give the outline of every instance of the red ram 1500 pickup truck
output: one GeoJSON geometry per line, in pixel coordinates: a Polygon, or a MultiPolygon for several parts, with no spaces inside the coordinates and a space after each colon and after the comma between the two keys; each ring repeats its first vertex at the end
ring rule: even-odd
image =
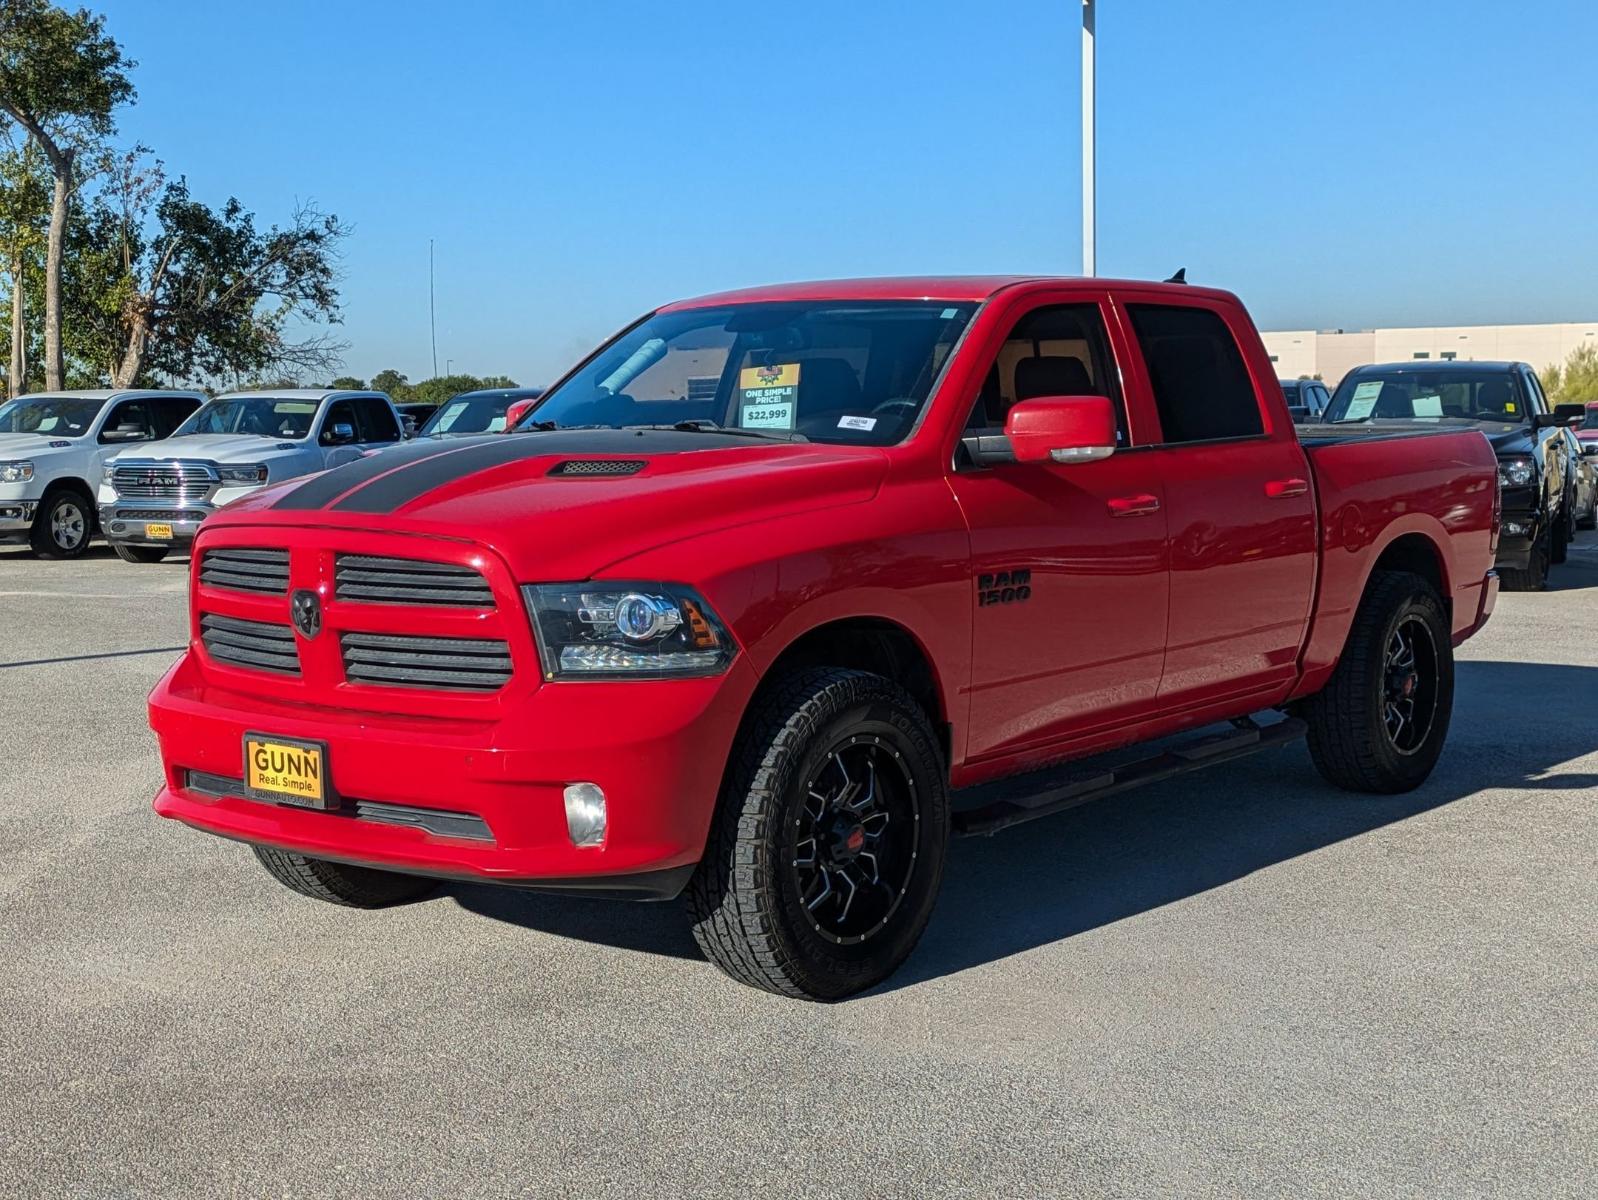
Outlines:
{"type": "Polygon", "coordinates": [[[670,304],[630,326],[563,377],[509,435],[405,447],[256,494],[207,520],[194,548],[191,645],[149,701],[166,771],[157,812],[250,845],[271,874],[296,891],[346,905],[375,906],[417,896],[439,877],[667,898],[685,892],[702,949],[737,980],[791,995],[835,999],[884,979],[910,952],[930,918],[951,833],[988,831],[1307,734],[1312,759],[1333,784],[1374,793],[1415,788],[1438,760],[1451,712],[1454,646],[1484,624],[1496,599],[1497,463],[1479,432],[1358,432],[1300,442],[1255,327],[1233,295],[1192,286],[1048,278],[929,278],[774,286],[670,304]]]}

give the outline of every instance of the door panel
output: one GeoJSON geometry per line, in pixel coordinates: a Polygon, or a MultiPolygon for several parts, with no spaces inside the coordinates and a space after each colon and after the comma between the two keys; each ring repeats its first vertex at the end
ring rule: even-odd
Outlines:
{"type": "Polygon", "coordinates": [[[1208,297],[1173,304],[1167,295],[1149,303],[1129,296],[1125,309],[1136,347],[1130,392],[1147,394],[1159,418],[1160,442],[1150,453],[1166,489],[1170,538],[1170,623],[1159,701],[1163,711],[1292,683],[1309,617],[1317,572],[1316,507],[1307,459],[1294,431],[1260,401],[1280,387],[1258,337],[1239,306],[1208,297]]]}
{"type": "Polygon", "coordinates": [[[1151,455],[1123,451],[1099,462],[1062,466],[1027,464],[954,475],[951,484],[969,523],[977,586],[968,757],[976,758],[1018,750],[1149,712],[1156,702],[1166,641],[1168,578],[1165,511],[1146,502],[1163,496],[1151,455]],[[1117,502],[1136,501],[1142,512],[1115,516],[1117,502]],[[1004,588],[1029,593],[1005,599],[1004,588]],[[1027,572],[1025,584],[1015,585],[1016,572],[1027,572]]]}
{"type": "Polygon", "coordinates": [[[1166,632],[1168,589],[1167,542],[1163,492],[1153,457],[1132,448],[1140,425],[1136,411],[1128,421],[1116,360],[1125,350],[1106,295],[1085,298],[1078,290],[1065,299],[1042,295],[1013,311],[986,353],[989,366],[966,428],[999,432],[1011,404],[1058,391],[1107,395],[1116,407],[1121,450],[1098,462],[1067,464],[1010,464],[954,471],[949,483],[965,515],[970,531],[975,612],[967,758],[980,759],[1036,747],[1153,709],[1157,699],[1166,632]]]}
{"type": "Polygon", "coordinates": [[[1297,444],[1260,439],[1155,451],[1165,480],[1171,529],[1171,613],[1169,639],[1160,694],[1163,709],[1292,681],[1311,606],[1316,567],[1315,510],[1304,456],[1297,444]]]}

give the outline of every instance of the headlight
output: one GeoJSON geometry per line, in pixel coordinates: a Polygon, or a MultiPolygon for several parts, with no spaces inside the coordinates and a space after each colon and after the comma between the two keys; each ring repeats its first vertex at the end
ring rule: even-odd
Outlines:
{"type": "Polygon", "coordinates": [[[115,467],[113,463],[108,462],[103,466],[102,473],[102,483],[111,484],[114,478],[115,467]]]}
{"type": "Polygon", "coordinates": [[[7,461],[0,463],[0,482],[13,483],[31,481],[34,476],[34,464],[30,461],[7,461]]]}
{"type": "Polygon", "coordinates": [[[1501,487],[1525,486],[1533,482],[1535,473],[1533,461],[1527,457],[1516,457],[1500,460],[1498,467],[1498,478],[1501,487]]]}
{"type": "Polygon", "coordinates": [[[264,484],[268,479],[268,468],[264,465],[246,465],[244,466],[222,466],[218,468],[220,481],[226,483],[264,484]]]}
{"type": "Polygon", "coordinates": [[[735,650],[729,634],[711,608],[692,590],[675,584],[599,582],[525,586],[524,593],[531,613],[546,679],[581,678],[687,677],[717,674],[731,662],[735,650]]]}

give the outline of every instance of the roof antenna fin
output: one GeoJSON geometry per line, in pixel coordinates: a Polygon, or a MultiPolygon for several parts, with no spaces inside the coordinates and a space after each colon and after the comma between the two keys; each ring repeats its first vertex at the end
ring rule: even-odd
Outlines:
{"type": "Polygon", "coordinates": [[[1178,284],[1186,284],[1187,282],[1185,275],[1185,266],[1178,269],[1176,273],[1163,282],[1178,284]]]}

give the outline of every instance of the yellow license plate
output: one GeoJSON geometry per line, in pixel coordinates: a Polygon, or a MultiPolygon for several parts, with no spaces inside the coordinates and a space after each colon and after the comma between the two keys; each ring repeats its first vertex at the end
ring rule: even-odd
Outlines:
{"type": "Polygon", "coordinates": [[[254,798],[315,808],[328,808],[331,791],[327,782],[327,754],[325,745],[248,733],[244,738],[245,778],[246,791],[254,798]]]}
{"type": "Polygon", "coordinates": [[[146,537],[159,540],[172,540],[174,536],[173,527],[170,523],[147,523],[145,527],[146,537]]]}

